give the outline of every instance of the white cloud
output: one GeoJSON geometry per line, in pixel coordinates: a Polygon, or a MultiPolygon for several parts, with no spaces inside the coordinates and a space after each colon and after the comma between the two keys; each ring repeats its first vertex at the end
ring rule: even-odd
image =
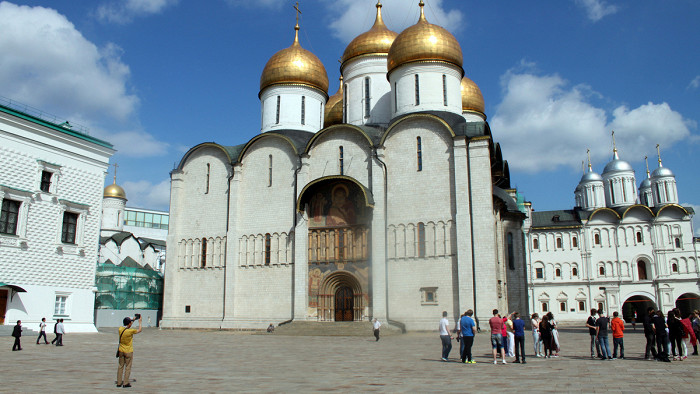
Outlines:
{"type": "Polygon", "coordinates": [[[170,192],[170,179],[165,179],[159,183],[155,184],[145,180],[134,182],[127,181],[122,184],[128,199],[128,205],[132,207],[167,210],[169,206],[170,192]]]}
{"type": "Polygon", "coordinates": [[[619,11],[619,8],[616,6],[607,4],[607,2],[603,0],[576,0],[577,4],[585,9],[588,17],[591,21],[596,22],[600,20],[604,17],[615,13],[619,11]]]}
{"type": "MultiPolygon", "coordinates": [[[[102,137],[111,143],[120,155],[131,157],[147,157],[160,156],[164,155],[168,152],[169,144],[155,139],[152,135],[143,131],[122,131],[103,136],[102,137]]],[[[98,133],[93,133],[99,138],[98,133]]]]}
{"type": "MultiPolygon", "coordinates": [[[[345,42],[349,42],[358,35],[368,30],[374,22],[376,11],[376,0],[338,0],[326,3],[332,15],[330,27],[336,37],[345,42]]],[[[396,1],[387,1],[382,4],[382,15],[385,23],[389,29],[399,33],[407,27],[414,25],[418,19],[419,9],[416,2],[396,1]]],[[[443,0],[432,0],[426,3],[425,12],[427,20],[431,23],[439,25],[451,32],[458,32],[463,26],[463,13],[456,9],[446,10],[443,4],[443,0]]]]}
{"type": "Polygon", "coordinates": [[[112,43],[100,49],[83,36],[66,17],[51,8],[19,6],[4,1],[0,5],[0,72],[0,87],[4,96],[52,112],[94,119],[96,115],[123,120],[132,114],[139,101],[137,97],[126,90],[130,73],[129,67],[120,60],[121,49],[112,43]]]}
{"type": "Polygon", "coordinates": [[[610,120],[605,110],[592,104],[590,100],[598,95],[585,85],[570,86],[568,82],[558,75],[541,76],[527,71],[520,72],[508,71],[501,78],[503,97],[491,122],[496,138],[501,144],[504,156],[509,162],[511,170],[535,173],[542,170],[553,170],[563,166],[578,169],[585,156],[586,149],[590,147],[593,164],[599,170],[610,159],[612,151],[610,131],[614,129],[618,149],[622,159],[632,162],[641,161],[644,155],[653,152],[656,143],[662,141],[666,147],[690,137],[689,127],[694,127],[694,122],[683,118],[681,114],[672,110],[667,103],[656,104],[650,103],[631,109],[624,105],[613,109],[610,120]]]}
{"type": "Polygon", "coordinates": [[[700,75],[698,75],[690,82],[687,88],[690,89],[696,89],[700,88],[700,75]]]}
{"type": "Polygon", "coordinates": [[[99,6],[96,11],[97,18],[103,21],[122,24],[130,22],[137,17],[143,17],[161,13],[165,9],[178,3],[179,0],[112,0],[99,6]]]}

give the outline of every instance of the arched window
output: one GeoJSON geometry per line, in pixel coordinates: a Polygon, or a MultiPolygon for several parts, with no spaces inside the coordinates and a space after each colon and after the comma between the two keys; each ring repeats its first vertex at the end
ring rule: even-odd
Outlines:
{"type": "Polygon", "coordinates": [[[595,235],[594,233],[594,244],[599,245],[600,245],[600,234],[596,233],[595,235]]]}
{"type": "Polygon", "coordinates": [[[678,271],[678,265],[675,263],[673,263],[671,267],[672,268],[672,272],[677,273],[678,271]]]}
{"type": "Polygon", "coordinates": [[[638,261],[637,265],[639,280],[646,280],[648,279],[646,265],[642,260],[638,261]]]}
{"type": "Polygon", "coordinates": [[[344,151],[343,146],[339,146],[339,171],[340,175],[344,175],[344,151]]]}
{"type": "Polygon", "coordinates": [[[572,275],[573,277],[577,277],[578,275],[578,270],[575,266],[573,269],[572,267],[572,275]]]}
{"type": "Polygon", "coordinates": [[[514,257],[514,244],[513,237],[512,233],[508,233],[507,236],[507,250],[508,256],[507,254],[509,268],[512,270],[516,269],[515,268],[514,257]]]}
{"type": "Polygon", "coordinates": [[[548,303],[546,302],[541,302],[541,311],[544,312],[548,312],[548,303]]]}
{"type": "Polygon", "coordinates": [[[566,312],[567,310],[567,303],[565,302],[560,302],[560,312],[566,312]]]}
{"type": "Polygon", "coordinates": [[[575,248],[579,247],[578,246],[577,237],[573,237],[572,240],[572,246],[575,248]]]}
{"type": "Polygon", "coordinates": [[[273,159],[272,155],[269,155],[269,160],[268,179],[268,187],[270,187],[272,186],[273,170],[272,163],[273,165],[273,159]]]}
{"type": "Polygon", "coordinates": [[[276,119],[275,123],[278,124],[280,123],[280,113],[281,101],[281,97],[279,96],[277,96],[276,111],[276,119]]]}
{"type": "Polygon", "coordinates": [[[557,238],[556,241],[556,247],[559,249],[563,248],[562,247],[562,240],[561,238],[557,238]]]}
{"type": "Polygon", "coordinates": [[[419,75],[417,74],[416,73],[414,77],[415,81],[415,104],[416,106],[420,105],[419,85],[419,75]]]}
{"type": "Polygon", "coordinates": [[[537,279],[544,279],[543,268],[539,267],[537,268],[535,268],[535,275],[537,279]]]}
{"type": "Polygon", "coordinates": [[[210,163],[207,163],[206,168],[206,185],[205,194],[208,194],[209,192],[210,180],[210,163]]]}
{"type": "Polygon", "coordinates": [[[421,137],[417,137],[417,171],[422,171],[422,144],[421,137]]]}
{"type": "Polygon", "coordinates": [[[370,109],[371,105],[370,98],[370,78],[366,77],[364,80],[364,117],[369,119],[370,115],[370,109]]]}
{"type": "Polygon", "coordinates": [[[426,252],[425,251],[426,242],[425,235],[425,226],[423,222],[419,222],[417,227],[418,231],[418,257],[425,257],[426,252]]]}
{"type": "Polygon", "coordinates": [[[201,247],[201,267],[206,267],[207,244],[207,240],[206,238],[202,238],[201,247]]]}
{"type": "Polygon", "coordinates": [[[271,236],[269,233],[265,234],[264,255],[264,264],[266,265],[270,265],[271,251],[271,236]]]}
{"type": "Polygon", "coordinates": [[[443,102],[444,106],[447,106],[448,104],[447,91],[447,86],[446,75],[443,74],[442,77],[443,97],[443,102]]]}
{"type": "Polygon", "coordinates": [[[641,231],[637,231],[636,234],[636,239],[638,243],[641,243],[642,241],[642,233],[641,231]]]}
{"type": "Polygon", "coordinates": [[[599,269],[599,276],[605,276],[605,270],[604,266],[600,266],[599,269]]]}
{"type": "Polygon", "coordinates": [[[579,301],[578,304],[578,310],[581,311],[585,311],[586,309],[585,305],[585,301],[579,301]]]}
{"type": "Polygon", "coordinates": [[[539,248],[539,244],[538,239],[534,238],[536,239],[533,239],[533,249],[538,250],[539,248]]]}
{"type": "Polygon", "coordinates": [[[676,237],[674,241],[675,241],[675,246],[676,248],[680,248],[681,246],[681,242],[679,237],[676,237]]]}
{"type": "Polygon", "coordinates": [[[305,96],[302,96],[301,101],[301,124],[304,125],[305,125],[305,96]]]}
{"type": "Polygon", "coordinates": [[[559,278],[561,277],[561,270],[560,268],[556,268],[555,271],[555,276],[559,278]]]}

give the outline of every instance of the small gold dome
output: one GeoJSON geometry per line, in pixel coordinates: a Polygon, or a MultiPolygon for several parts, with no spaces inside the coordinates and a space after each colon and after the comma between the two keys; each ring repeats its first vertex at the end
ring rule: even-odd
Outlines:
{"type": "Polygon", "coordinates": [[[295,25],[295,36],[293,44],[289,47],[279,51],[272,56],[267,63],[262,73],[260,81],[260,92],[271,85],[282,84],[295,84],[306,85],[320,90],[327,94],[329,82],[325,68],[319,58],[309,51],[302,48],[299,43],[298,37],[299,25],[295,25]]]}
{"type": "Polygon", "coordinates": [[[420,18],[416,24],[406,29],[398,35],[391,47],[388,56],[388,71],[389,73],[401,65],[408,63],[420,61],[437,61],[451,63],[461,68],[463,64],[463,57],[460,45],[455,37],[445,29],[439,26],[428,23],[425,17],[423,7],[424,5],[422,1],[419,3],[420,9],[420,18]]]}
{"type": "Polygon", "coordinates": [[[324,128],[337,124],[342,124],[343,118],[343,79],[341,75],[340,82],[338,91],[332,96],[331,96],[326,104],[324,112],[324,128]]]}
{"type": "Polygon", "coordinates": [[[387,28],[382,19],[381,10],[382,5],[379,1],[376,6],[377,10],[375,22],[371,29],[352,40],[345,50],[341,59],[341,70],[346,62],[356,57],[365,55],[380,54],[388,54],[392,44],[398,35],[398,33],[392,31],[387,28]]]}
{"type": "Polygon", "coordinates": [[[461,87],[462,107],[463,111],[475,111],[484,114],[485,106],[483,96],[477,84],[467,77],[466,76],[461,79],[461,87]]]}
{"type": "Polygon", "coordinates": [[[125,191],[121,187],[116,184],[113,184],[108,186],[104,189],[103,196],[104,197],[118,198],[126,200],[126,196],[125,191]]]}

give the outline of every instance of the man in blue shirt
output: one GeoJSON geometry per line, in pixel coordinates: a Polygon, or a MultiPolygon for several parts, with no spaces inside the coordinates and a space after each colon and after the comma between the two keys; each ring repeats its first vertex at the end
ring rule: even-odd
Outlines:
{"type": "Polygon", "coordinates": [[[472,358],[472,347],[476,331],[476,324],[472,318],[473,314],[473,310],[469,309],[466,313],[460,320],[460,331],[462,339],[462,346],[461,359],[463,363],[475,364],[476,363],[472,358]]]}
{"type": "Polygon", "coordinates": [[[525,359],[524,342],[525,332],[524,334],[525,323],[520,317],[519,313],[515,312],[513,315],[514,318],[513,323],[514,343],[515,351],[515,356],[516,358],[515,363],[521,363],[521,359],[523,364],[526,363],[525,359]]]}

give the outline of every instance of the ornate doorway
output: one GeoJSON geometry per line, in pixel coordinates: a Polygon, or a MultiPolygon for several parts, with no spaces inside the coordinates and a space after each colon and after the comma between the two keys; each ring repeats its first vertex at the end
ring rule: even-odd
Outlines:
{"type": "Polygon", "coordinates": [[[341,286],[335,293],[335,321],[354,321],[354,299],[353,292],[351,288],[347,286],[341,286]]]}

